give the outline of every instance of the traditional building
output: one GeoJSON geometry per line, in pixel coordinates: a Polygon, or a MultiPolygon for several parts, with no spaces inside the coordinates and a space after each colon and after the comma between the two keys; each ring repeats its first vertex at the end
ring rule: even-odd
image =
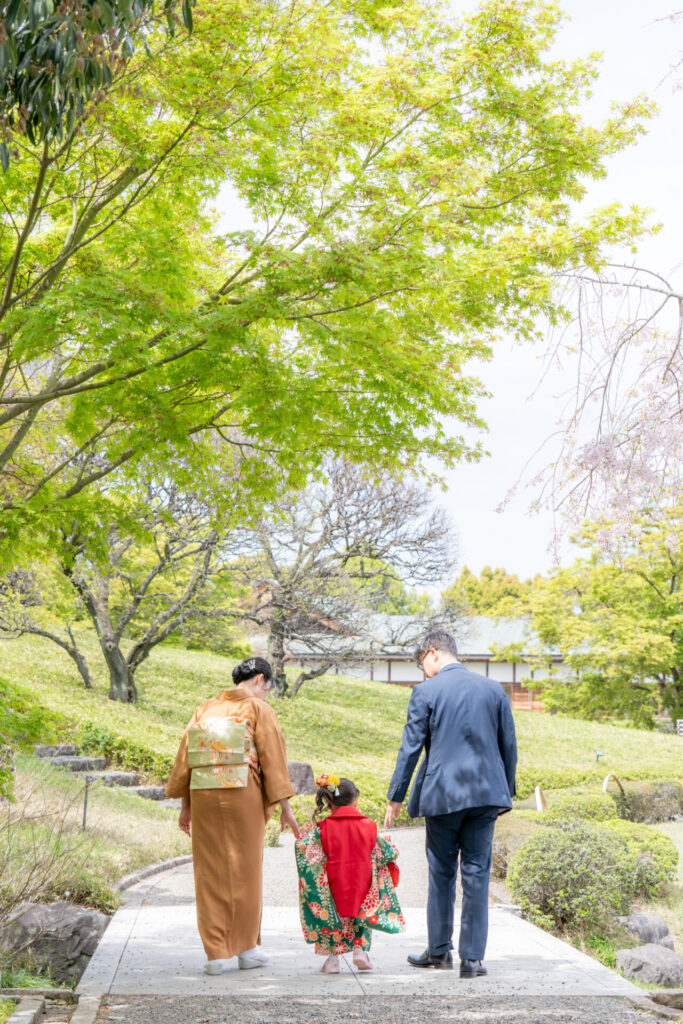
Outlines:
{"type": "MultiPolygon", "coordinates": [[[[533,642],[527,620],[520,618],[471,617],[464,620],[458,638],[459,660],[470,670],[501,682],[515,710],[543,710],[537,691],[522,685],[522,679],[544,678],[551,671],[555,677],[567,678],[572,674],[559,653],[552,653],[543,667],[539,668],[537,659],[531,653],[533,642]],[[514,648],[514,655],[502,660],[493,649],[514,648]]],[[[358,657],[341,660],[330,669],[340,674],[412,687],[423,680],[423,673],[414,662],[412,654],[415,643],[410,641],[411,633],[415,632],[415,620],[401,616],[375,615],[372,620],[373,643],[371,651],[359,649],[358,657]]],[[[306,649],[306,644],[298,643],[289,650],[291,661],[305,664],[315,659],[315,652],[306,649]]]]}

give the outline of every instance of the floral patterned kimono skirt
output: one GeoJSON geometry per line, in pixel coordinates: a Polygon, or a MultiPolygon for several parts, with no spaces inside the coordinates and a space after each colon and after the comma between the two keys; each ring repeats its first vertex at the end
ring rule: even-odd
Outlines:
{"type": "Polygon", "coordinates": [[[330,888],[327,872],[327,858],[323,848],[319,828],[311,823],[303,827],[301,838],[294,844],[299,881],[300,918],[305,941],[315,945],[316,953],[325,955],[349,953],[355,949],[369,950],[371,946],[372,929],[393,933],[405,932],[405,923],[397,897],[389,866],[398,857],[398,851],[388,838],[379,836],[372,852],[372,883],[362,903],[357,917],[341,917],[337,912],[330,888]]]}

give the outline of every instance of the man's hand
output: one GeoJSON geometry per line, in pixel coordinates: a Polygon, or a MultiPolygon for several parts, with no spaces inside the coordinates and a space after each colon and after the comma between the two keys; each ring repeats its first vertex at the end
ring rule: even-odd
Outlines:
{"type": "Polygon", "coordinates": [[[384,822],[384,828],[390,828],[399,817],[402,805],[401,802],[390,801],[387,806],[384,822]]]}

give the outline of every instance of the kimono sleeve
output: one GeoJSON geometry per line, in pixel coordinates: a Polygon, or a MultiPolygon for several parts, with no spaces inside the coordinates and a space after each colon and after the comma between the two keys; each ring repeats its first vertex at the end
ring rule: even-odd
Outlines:
{"type": "Polygon", "coordinates": [[[373,857],[378,867],[396,861],[399,855],[398,850],[388,837],[382,836],[378,834],[376,846],[373,851],[373,857]]]}
{"type": "Polygon", "coordinates": [[[188,804],[190,797],[190,779],[191,771],[188,759],[188,731],[198,720],[199,707],[193,714],[182,736],[172,771],[165,788],[166,796],[172,798],[181,798],[188,804]]]}
{"type": "Polygon", "coordinates": [[[285,741],[276,714],[268,704],[261,703],[254,731],[254,738],[263,781],[263,786],[266,804],[272,805],[284,799],[294,796],[294,791],[289,777],[285,741]]]}

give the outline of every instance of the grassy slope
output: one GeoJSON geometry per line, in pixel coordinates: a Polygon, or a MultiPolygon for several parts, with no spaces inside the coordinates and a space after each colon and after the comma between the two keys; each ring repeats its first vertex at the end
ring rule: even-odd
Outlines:
{"type": "Polygon", "coordinates": [[[83,869],[94,877],[111,884],[130,872],[160,860],[189,853],[190,841],[177,827],[177,812],[125,791],[96,785],[89,790],[86,832],[82,832],[83,797],[84,785],[81,779],[26,754],[20,754],[17,760],[17,805],[27,804],[30,812],[38,818],[65,819],[65,841],[73,848],[82,851],[83,869]]]}
{"type": "MultiPolygon", "coordinates": [[[[69,715],[75,723],[94,722],[170,758],[174,755],[180,733],[195,706],[228,685],[232,661],[221,656],[169,647],[157,650],[137,674],[140,696],[136,706],[123,706],[107,700],[105,676],[99,670],[93,638],[86,638],[96,689],[85,692],[66,654],[47,642],[27,638],[15,641],[0,641],[0,674],[30,688],[42,702],[69,715]]],[[[290,757],[311,762],[315,772],[326,769],[355,778],[361,788],[366,813],[379,813],[393,767],[410,694],[409,689],[329,675],[306,686],[295,701],[272,699],[283,727],[290,757]]],[[[680,775],[681,741],[677,737],[521,711],[516,716],[520,753],[519,778],[521,795],[527,795],[536,783],[551,788],[601,779],[609,771],[625,778],[662,778],[680,775]],[[595,765],[595,749],[605,752],[599,767],[595,765]]]]}

